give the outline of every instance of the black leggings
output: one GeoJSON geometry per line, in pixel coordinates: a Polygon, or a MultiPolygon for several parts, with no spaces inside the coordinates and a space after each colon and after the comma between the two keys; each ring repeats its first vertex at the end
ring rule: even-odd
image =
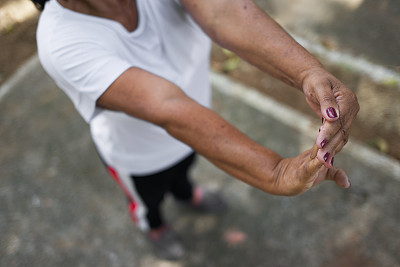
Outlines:
{"type": "Polygon", "coordinates": [[[144,231],[158,228],[164,225],[164,222],[161,210],[161,204],[166,193],[171,193],[175,199],[182,201],[191,201],[193,194],[193,186],[188,176],[189,169],[195,159],[196,154],[194,152],[173,166],[161,172],[145,176],[140,176],[126,175],[119,172],[111,166],[106,166],[112,176],[122,188],[128,198],[129,204],[130,214],[133,220],[140,229],[144,231]]]}
{"type": "Polygon", "coordinates": [[[195,157],[195,152],[169,169],[168,169],[158,173],[146,176],[131,176],[134,185],[138,194],[147,208],[147,214],[146,216],[151,229],[158,228],[164,224],[160,207],[166,193],[169,192],[178,200],[185,201],[189,201],[192,199],[193,191],[193,187],[188,177],[188,171],[193,162],[195,157]]]}

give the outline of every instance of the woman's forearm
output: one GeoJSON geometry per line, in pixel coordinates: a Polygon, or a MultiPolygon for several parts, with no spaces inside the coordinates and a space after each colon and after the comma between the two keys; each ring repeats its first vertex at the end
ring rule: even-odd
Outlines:
{"type": "Polygon", "coordinates": [[[271,193],[276,194],[274,168],[281,159],[278,154],[262,146],[241,132],[213,111],[199,104],[190,98],[174,84],[158,76],[137,68],[131,68],[121,75],[99,99],[97,104],[106,109],[122,111],[132,116],[155,124],[165,129],[170,135],[188,145],[220,168],[245,182],[271,193]]]}
{"type": "Polygon", "coordinates": [[[218,167],[235,177],[249,184],[272,194],[279,194],[276,187],[276,178],[274,174],[274,168],[282,158],[276,153],[262,146],[241,132],[213,111],[206,108],[189,99],[183,99],[177,103],[171,104],[168,113],[175,114],[170,120],[166,120],[161,126],[168,131],[171,135],[190,146],[218,167]]]}
{"type": "Polygon", "coordinates": [[[239,55],[239,56],[260,69],[293,86],[301,90],[303,77],[311,70],[317,68],[322,68],[321,63],[290,36],[287,32],[252,1],[246,0],[204,0],[200,1],[188,0],[182,0],[185,6],[194,18],[203,29],[215,42],[239,55]]]}

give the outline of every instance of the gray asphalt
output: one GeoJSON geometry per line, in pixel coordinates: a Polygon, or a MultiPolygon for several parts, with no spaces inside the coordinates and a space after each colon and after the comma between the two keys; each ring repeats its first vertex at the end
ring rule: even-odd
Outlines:
{"type": "MultiPolygon", "coordinates": [[[[335,158],[335,165],[343,167],[351,177],[352,188],[347,190],[338,188],[332,183],[326,183],[298,197],[281,197],[269,195],[240,182],[219,170],[200,157],[192,171],[193,180],[219,190],[229,199],[230,211],[221,215],[204,215],[185,209],[168,198],[164,208],[167,218],[190,246],[188,257],[181,261],[172,263],[158,259],[154,254],[145,237],[135,227],[128,216],[126,200],[121,190],[109,176],[96,154],[87,126],[77,113],[68,99],[44,73],[38,62],[34,61],[32,67],[11,84],[9,91],[0,101],[0,266],[213,266],[400,266],[400,208],[400,182],[383,170],[374,167],[350,153],[343,152],[335,158]]],[[[214,93],[214,109],[252,138],[286,156],[296,155],[312,142],[307,136],[235,98],[222,94],[217,89],[214,93]]]]}
{"type": "Polygon", "coordinates": [[[399,31],[400,19],[400,2],[396,0],[326,0],[322,1],[316,0],[255,0],[256,3],[265,10],[287,29],[300,35],[307,39],[319,42],[325,45],[331,49],[349,53],[356,56],[368,59],[373,62],[399,72],[400,70],[400,55],[399,51],[400,37],[399,31]]]}

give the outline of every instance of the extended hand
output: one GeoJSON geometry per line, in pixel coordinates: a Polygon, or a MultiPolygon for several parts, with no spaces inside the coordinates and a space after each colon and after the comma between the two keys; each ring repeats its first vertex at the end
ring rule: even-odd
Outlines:
{"type": "Polygon", "coordinates": [[[350,183],[346,173],[342,169],[338,169],[334,167],[328,168],[324,167],[322,163],[316,158],[311,159],[309,156],[312,150],[308,150],[294,158],[286,158],[281,160],[274,169],[274,174],[277,194],[282,195],[297,195],[302,193],[325,180],[330,180],[335,181],[338,186],[345,188],[350,187],[350,183]]]}
{"type": "Polygon", "coordinates": [[[351,125],[359,110],[359,105],[356,97],[354,93],[335,77],[322,68],[318,68],[309,71],[303,80],[303,91],[306,97],[307,102],[318,115],[323,118],[323,124],[316,140],[311,158],[315,157],[328,168],[332,168],[334,155],[339,152],[347,142],[349,137],[351,125]]]}

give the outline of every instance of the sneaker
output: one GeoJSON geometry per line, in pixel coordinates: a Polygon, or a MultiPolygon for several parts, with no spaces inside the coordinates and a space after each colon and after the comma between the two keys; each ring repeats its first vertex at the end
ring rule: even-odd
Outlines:
{"type": "Polygon", "coordinates": [[[154,239],[150,237],[149,238],[154,247],[156,254],[161,258],[174,261],[182,259],[185,256],[186,252],[184,246],[179,237],[175,232],[170,229],[167,229],[159,238],[155,239],[154,239]]]}
{"type": "Polygon", "coordinates": [[[209,213],[220,213],[226,211],[228,207],[228,205],[226,201],[222,195],[219,192],[212,190],[200,187],[198,187],[194,190],[198,191],[194,194],[199,194],[201,195],[200,200],[198,203],[193,203],[195,202],[190,203],[190,206],[195,209],[202,212],[209,213]]]}

